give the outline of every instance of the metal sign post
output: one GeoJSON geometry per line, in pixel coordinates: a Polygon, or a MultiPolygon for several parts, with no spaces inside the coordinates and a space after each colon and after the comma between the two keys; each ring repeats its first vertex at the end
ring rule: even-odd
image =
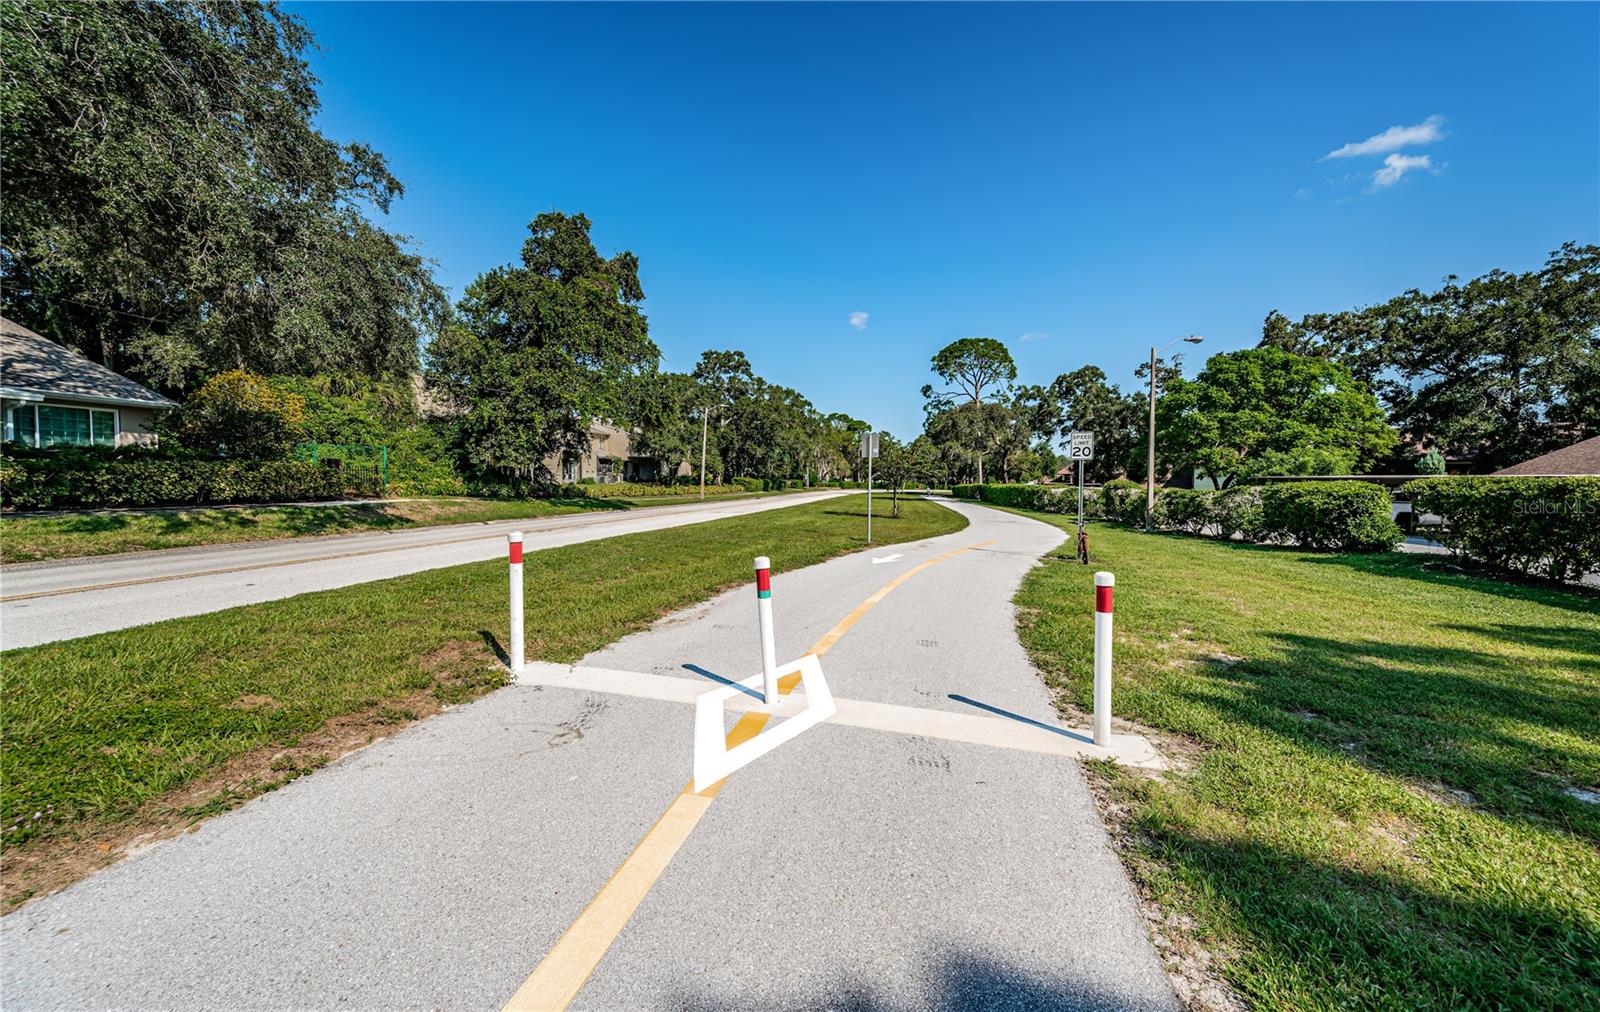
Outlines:
{"type": "Polygon", "coordinates": [[[1069,459],[1077,462],[1077,501],[1078,525],[1080,532],[1084,526],[1084,467],[1086,462],[1094,458],[1094,435],[1092,431],[1076,431],[1069,432],[1068,451],[1069,459]]]}
{"type": "Polygon", "coordinates": [[[867,460],[868,475],[867,480],[867,530],[866,541],[869,546],[872,542],[872,502],[873,480],[873,460],[879,456],[879,434],[875,432],[869,432],[862,435],[860,447],[861,457],[867,460]]]}

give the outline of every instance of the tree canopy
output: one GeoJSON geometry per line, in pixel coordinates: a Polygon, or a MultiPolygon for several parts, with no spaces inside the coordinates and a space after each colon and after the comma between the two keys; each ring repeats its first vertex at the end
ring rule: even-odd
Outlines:
{"type": "Polygon", "coordinates": [[[5,211],[0,237],[4,312],[94,359],[170,392],[191,388],[207,375],[230,369],[302,375],[332,371],[391,377],[415,369],[419,340],[435,332],[448,307],[425,262],[367,216],[387,209],[403,191],[381,154],[360,143],[338,143],[316,130],[317,83],[303,56],[313,41],[303,23],[274,4],[173,2],[70,3],[45,1],[0,5],[0,55],[4,77],[0,132],[6,162],[5,211]]]}
{"type": "Polygon", "coordinates": [[[1144,396],[1137,392],[1125,394],[1116,385],[1109,383],[1103,369],[1090,365],[1058,376],[1051,386],[1062,418],[1060,430],[1063,435],[1073,430],[1093,431],[1095,438],[1095,457],[1085,464],[1086,481],[1103,482],[1122,475],[1142,479],[1145,473],[1146,405],[1144,396]]]}
{"type": "Polygon", "coordinates": [[[978,481],[983,482],[984,457],[1006,439],[1004,412],[984,411],[985,391],[1009,392],[1009,385],[1017,376],[1015,363],[1003,343],[992,338],[968,337],[950,343],[932,357],[931,366],[934,373],[955,389],[941,391],[928,384],[922,388],[928,420],[926,430],[937,441],[947,443],[954,439],[965,445],[973,460],[978,481]],[[936,417],[962,408],[965,412],[940,420],[936,417]]]}
{"type": "Polygon", "coordinates": [[[952,342],[934,355],[931,364],[934,372],[957,389],[953,392],[974,403],[982,402],[984,392],[994,386],[1008,384],[1016,378],[1017,372],[1013,359],[1003,343],[992,338],[969,337],[952,342]]]}
{"type": "Polygon", "coordinates": [[[522,250],[521,265],[500,267],[477,277],[457,306],[457,321],[428,347],[428,377],[457,415],[463,449],[468,460],[479,468],[534,477],[548,453],[585,448],[589,421],[599,418],[625,423],[637,399],[628,392],[631,383],[654,371],[659,355],[638,305],[643,299],[636,257],[627,251],[605,260],[593,248],[588,217],[552,211],[536,216],[522,250]]]}
{"type": "Polygon", "coordinates": [[[1344,312],[1312,314],[1295,323],[1274,310],[1264,321],[1261,345],[1336,360],[1380,393],[1393,421],[1414,445],[1439,446],[1449,455],[1474,457],[1477,470],[1493,470],[1600,432],[1600,246],[1569,243],[1552,253],[1542,269],[1518,274],[1497,270],[1465,282],[1449,276],[1437,291],[1410,290],[1379,305],[1344,312]]]}
{"type": "Polygon", "coordinates": [[[1374,395],[1344,367],[1327,359],[1296,354],[1276,348],[1257,348],[1213,356],[1194,380],[1175,379],[1157,405],[1162,456],[1176,466],[1192,465],[1225,488],[1243,476],[1269,474],[1351,474],[1392,450],[1396,440],[1374,395]]]}

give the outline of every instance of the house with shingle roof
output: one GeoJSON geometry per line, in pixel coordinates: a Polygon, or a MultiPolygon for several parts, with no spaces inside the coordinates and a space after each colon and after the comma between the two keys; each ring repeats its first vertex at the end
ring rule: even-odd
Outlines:
{"type": "Polygon", "coordinates": [[[155,422],[158,413],[176,406],[173,401],[98,363],[17,323],[0,317],[0,407],[4,414],[4,441],[32,447],[151,444],[156,441],[155,422]]]}
{"type": "Polygon", "coordinates": [[[1594,436],[1561,449],[1556,450],[1495,472],[1496,475],[1513,476],[1600,476],[1600,436],[1594,436]]]}

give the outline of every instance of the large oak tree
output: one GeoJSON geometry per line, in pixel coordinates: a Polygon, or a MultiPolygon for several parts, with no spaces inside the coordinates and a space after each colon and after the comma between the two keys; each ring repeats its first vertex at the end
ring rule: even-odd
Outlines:
{"type": "Polygon", "coordinates": [[[1569,244],[1552,253],[1542,269],[1521,273],[1497,270],[1464,282],[1450,276],[1437,291],[1411,290],[1378,305],[1344,312],[1311,314],[1296,322],[1273,310],[1264,322],[1262,345],[1336,360],[1379,393],[1393,420],[1413,446],[1441,447],[1447,454],[1474,458],[1476,470],[1493,470],[1600,432],[1600,246],[1569,244]]]}
{"type": "Polygon", "coordinates": [[[1276,348],[1256,348],[1213,356],[1194,380],[1174,379],[1157,405],[1162,454],[1176,466],[1192,465],[1225,488],[1244,476],[1271,474],[1350,474],[1370,465],[1393,448],[1396,438],[1373,394],[1343,366],[1323,358],[1299,355],[1276,348]]]}
{"type": "Polygon", "coordinates": [[[607,259],[595,251],[588,217],[552,211],[540,214],[531,222],[519,264],[497,268],[477,277],[457,306],[457,320],[428,347],[428,377],[456,417],[462,451],[471,464],[488,471],[539,479],[543,458],[552,453],[584,450],[590,420],[605,419],[626,424],[635,401],[628,387],[654,370],[660,354],[648,334],[636,256],[625,251],[607,259]]]}
{"type": "Polygon", "coordinates": [[[271,3],[129,1],[101,4],[37,1],[0,5],[0,61],[3,65],[0,134],[5,156],[5,211],[0,229],[4,313],[103,363],[172,393],[191,388],[204,377],[229,368],[281,374],[337,372],[396,377],[416,368],[418,341],[436,331],[447,306],[424,261],[368,216],[386,210],[403,189],[379,153],[360,143],[338,143],[316,130],[317,82],[303,57],[313,38],[300,20],[271,3]]]}

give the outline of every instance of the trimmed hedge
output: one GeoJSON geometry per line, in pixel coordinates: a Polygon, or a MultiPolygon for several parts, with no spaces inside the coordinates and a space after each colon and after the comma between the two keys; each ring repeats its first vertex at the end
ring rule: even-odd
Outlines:
{"type": "Polygon", "coordinates": [[[981,487],[980,497],[982,501],[991,504],[1058,514],[1076,514],[1076,493],[1069,494],[1063,489],[1039,485],[1017,484],[986,484],[981,487]]]}
{"type": "Polygon", "coordinates": [[[1261,490],[1262,527],[1264,538],[1292,542],[1311,549],[1329,549],[1347,552],[1379,552],[1391,550],[1404,536],[1392,518],[1392,498],[1386,489],[1373,483],[1358,481],[1335,481],[1331,482],[1293,482],[1264,486],[1261,490]]]}
{"type": "MultiPolygon", "coordinates": [[[[1267,486],[1242,486],[1220,491],[1158,488],[1152,522],[1155,528],[1254,541],[1293,543],[1307,548],[1359,552],[1388,551],[1403,537],[1392,517],[1390,494],[1379,485],[1358,481],[1335,482],[1298,482],[1267,486]]],[[[1102,517],[1133,526],[1144,526],[1147,492],[1142,484],[1116,478],[1100,488],[1098,498],[1102,517]]],[[[1063,495],[1064,502],[1056,509],[1015,501],[1001,503],[1049,512],[1074,512],[1071,495],[1063,495]]],[[[988,486],[981,495],[987,501],[996,501],[988,486]]]]}
{"type": "MultiPolygon", "coordinates": [[[[659,497],[694,497],[700,495],[699,485],[658,485],[624,482],[617,483],[567,484],[558,491],[563,497],[601,499],[659,497]]],[[[742,484],[707,485],[705,489],[706,495],[739,493],[761,490],[748,488],[742,484]]]]}
{"type": "Polygon", "coordinates": [[[1442,516],[1444,524],[1432,536],[1465,557],[1483,565],[1513,573],[1566,581],[1600,570],[1600,477],[1439,477],[1414,480],[1400,489],[1418,511],[1442,516]]]}
{"type": "Polygon", "coordinates": [[[1100,489],[1102,513],[1108,519],[1132,525],[1143,526],[1145,519],[1147,491],[1142,484],[1118,477],[1107,482],[1100,489]]]}
{"type": "Polygon", "coordinates": [[[379,475],[362,469],[348,471],[307,461],[206,460],[133,455],[76,453],[20,457],[9,455],[0,461],[0,496],[7,508],[22,510],[164,506],[188,506],[339,499],[347,496],[376,497],[382,493],[379,475]]]}
{"type": "Polygon", "coordinates": [[[1154,525],[1163,529],[1174,529],[1196,534],[1208,533],[1208,529],[1217,523],[1215,495],[1209,491],[1176,488],[1159,490],[1154,511],[1154,525]]]}
{"type": "MultiPolygon", "coordinates": [[[[987,483],[982,485],[970,484],[953,486],[952,493],[955,497],[978,500],[995,505],[1066,515],[1076,515],[1076,486],[1029,484],[997,484],[987,483]]],[[[1085,496],[1085,516],[1099,517],[1099,501],[1090,489],[1085,496]]]]}
{"type": "Polygon", "coordinates": [[[1260,486],[1237,486],[1211,494],[1213,521],[1220,537],[1230,539],[1236,536],[1246,541],[1260,541],[1265,539],[1265,525],[1262,503],[1262,490],[1260,486]]]}

